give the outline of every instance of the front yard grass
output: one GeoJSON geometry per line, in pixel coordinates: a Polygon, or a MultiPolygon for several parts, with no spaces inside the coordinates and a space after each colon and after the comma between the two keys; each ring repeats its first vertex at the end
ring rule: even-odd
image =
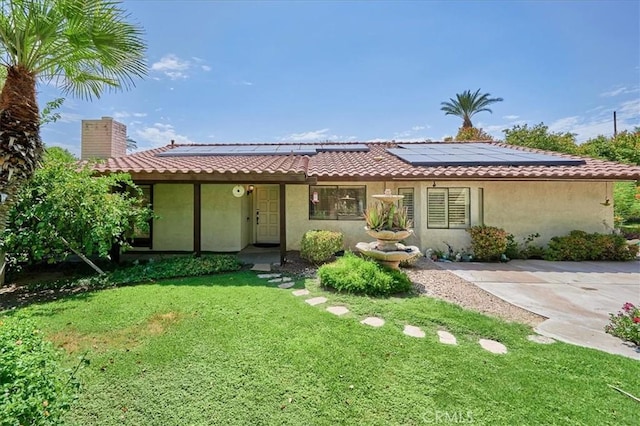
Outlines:
{"type": "Polygon", "coordinates": [[[212,276],[170,280],[164,282],[92,292],[18,310],[34,318],[53,342],[64,350],[66,363],[71,367],[85,354],[88,364],[77,373],[82,385],[80,396],[67,417],[70,424],[130,425],[287,424],[333,425],[338,424],[406,425],[454,422],[485,424],[634,424],[640,405],[608,387],[610,383],[636,395],[640,394],[640,362],[562,343],[542,345],[525,340],[530,331],[526,326],[508,323],[425,297],[375,299],[324,292],[314,281],[306,283],[314,295],[328,297],[329,303],[316,308],[248,271],[212,276]],[[477,344],[478,338],[494,338],[509,348],[507,355],[492,355],[477,344]],[[441,345],[435,332],[442,327],[458,337],[459,346],[441,345]],[[428,333],[423,340],[402,335],[404,323],[419,326],[428,333]],[[358,323],[369,315],[379,315],[388,322],[378,330],[358,323]],[[323,309],[330,304],[344,304],[352,312],[338,318],[323,309]]]}

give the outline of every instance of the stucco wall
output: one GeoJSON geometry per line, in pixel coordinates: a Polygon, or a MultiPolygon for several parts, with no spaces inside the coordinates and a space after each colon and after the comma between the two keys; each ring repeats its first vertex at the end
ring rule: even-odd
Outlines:
{"type": "MultiPolygon", "coordinates": [[[[601,206],[605,196],[612,200],[611,184],[606,187],[604,182],[447,182],[437,181],[436,187],[470,187],[470,212],[471,226],[484,224],[502,227],[519,238],[537,232],[542,235],[536,242],[543,244],[555,235],[563,235],[574,229],[580,229],[590,232],[609,232],[613,224],[613,206],[601,206]]],[[[368,205],[375,200],[370,196],[383,192],[386,187],[396,194],[398,188],[414,188],[415,214],[414,235],[405,242],[419,246],[423,250],[430,248],[446,249],[445,241],[457,249],[470,247],[469,234],[463,229],[428,229],[426,225],[427,190],[434,182],[403,181],[366,183],[368,205]]],[[[365,221],[308,220],[309,187],[305,185],[288,185],[287,190],[287,250],[298,250],[303,233],[311,229],[324,229],[344,232],[346,248],[353,248],[357,242],[371,240],[364,230],[365,221]]],[[[358,185],[353,182],[338,183],[334,185],[358,185]]]]}
{"type": "Polygon", "coordinates": [[[484,215],[486,224],[499,226],[504,228],[515,235],[525,236],[537,232],[541,234],[540,243],[546,243],[551,237],[565,234],[574,229],[603,233],[610,232],[613,227],[613,204],[607,207],[600,204],[607,198],[612,199],[612,185],[601,182],[529,182],[505,183],[495,182],[485,184],[485,206],[484,215]]]}
{"type": "Polygon", "coordinates": [[[249,197],[245,195],[238,197],[233,196],[232,191],[235,184],[201,184],[201,250],[206,251],[229,252],[242,250],[243,246],[243,222],[246,222],[246,213],[243,217],[243,211],[247,209],[246,205],[249,197]]]}
{"type": "Polygon", "coordinates": [[[153,206],[154,212],[158,217],[153,223],[153,240],[152,247],[154,251],[193,251],[193,184],[155,184],[154,189],[154,202],[153,206]]]}

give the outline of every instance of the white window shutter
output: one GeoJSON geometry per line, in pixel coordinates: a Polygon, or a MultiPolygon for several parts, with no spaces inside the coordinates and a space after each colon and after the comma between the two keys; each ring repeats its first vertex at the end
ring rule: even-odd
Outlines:
{"type": "Polygon", "coordinates": [[[447,189],[443,188],[429,188],[427,192],[427,226],[431,228],[447,228],[448,224],[447,217],[448,217],[447,206],[447,189]]]}
{"type": "Polygon", "coordinates": [[[449,188],[448,195],[448,211],[449,227],[454,228],[460,228],[469,226],[469,188],[449,188]]]}

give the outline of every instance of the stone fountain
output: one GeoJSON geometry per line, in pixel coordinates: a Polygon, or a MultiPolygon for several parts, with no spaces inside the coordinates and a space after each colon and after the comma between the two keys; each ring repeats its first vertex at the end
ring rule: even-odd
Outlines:
{"type": "MultiPolygon", "coordinates": [[[[394,269],[398,269],[401,262],[410,260],[421,255],[419,248],[415,246],[406,246],[398,242],[409,237],[413,233],[412,229],[388,225],[386,220],[383,220],[384,225],[372,230],[369,226],[365,227],[367,234],[376,239],[376,242],[361,242],[357,243],[356,248],[364,255],[372,258],[382,264],[390,267],[394,269]]],[[[390,189],[386,189],[384,194],[376,195],[371,196],[381,203],[381,212],[393,216],[395,209],[394,203],[399,200],[403,199],[404,195],[396,195],[392,194],[390,189]]]]}

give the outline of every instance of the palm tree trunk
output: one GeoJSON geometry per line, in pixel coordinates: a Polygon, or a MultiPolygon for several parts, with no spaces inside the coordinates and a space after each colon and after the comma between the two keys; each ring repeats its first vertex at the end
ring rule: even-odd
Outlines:
{"type": "MultiPolygon", "coordinates": [[[[8,67],[6,80],[0,96],[0,234],[4,231],[8,217],[8,212],[14,197],[22,183],[33,175],[42,155],[43,147],[39,132],[39,113],[35,93],[36,75],[19,66],[8,67]]],[[[0,270],[4,271],[4,253],[0,259],[0,270]]]]}
{"type": "Polygon", "coordinates": [[[463,124],[462,127],[463,129],[472,128],[473,126],[471,121],[469,117],[467,116],[465,116],[463,120],[463,124]]]}

